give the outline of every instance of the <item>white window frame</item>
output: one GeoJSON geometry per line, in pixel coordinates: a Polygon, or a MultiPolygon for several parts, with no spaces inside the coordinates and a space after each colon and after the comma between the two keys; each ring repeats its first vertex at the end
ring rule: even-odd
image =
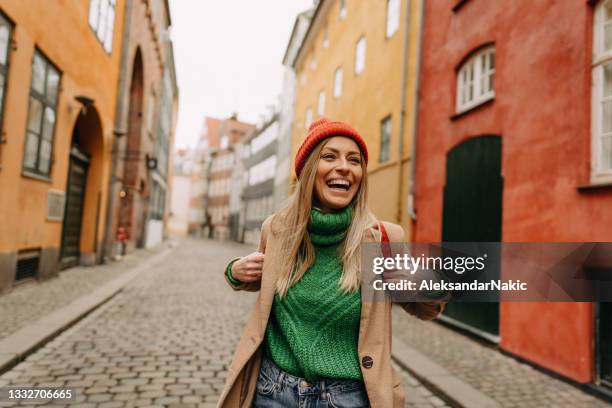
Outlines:
{"type": "MultiPolygon", "coordinates": [[[[592,88],[591,145],[591,167],[590,177],[592,184],[612,182],[612,158],[607,159],[611,162],[610,168],[604,168],[603,163],[603,137],[612,137],[612,132],[603,133],[603,125],[604,117],[602,104],[612,100],[612,96],[604,97],[603,93],[605,84],[605,67],[612,64],[612,41],[607,51],[605,48],[605,30],[607,25],[612,31],[612,18],[606,22],[606,7],[612,8],[612,0],[600,2],[595,9],[594,20],[592,74],[592,88]]],[[[608,120],[612,121],[612,117],[608,120]]]]}
{"type": "Polygon", "coordinates": [[[387,0],[386,21],[386,38],[390,38],[398,31],[400,23],[401,5],[401,0],[387,0]]]}
{"type": "Polygon", "coordinates": [[[495,97],[494,82],[496,69],[494,63],[492,69],[490,66],[490,54],[495,61],[495,48],[492,44],[476,52],[465,61],[457,72],[456,113],[461,113],[467,111],[492,99],[495,97]],[[493,86],[487,90],[483,90],[483,84],[489,77],[493,77],[493,86]],[[486,58],[488,65],[485,72],[482,68],[482,60],[486,58]]]}
{"type": "Polygon", "coordinates": [[[334,98],[338,98],[342,95],[343,77],[343,71],[342,67],[338,67],[335,72],[334,75],[334,79],[333,94],[334,98]]]}
{"type": "Polygon", "coordinates": [[[320,90],[318,98],[318,102],[317,113],[319,117],[323,116],[325,114],[325,110],[326,96],[325,90],[320,90]]]}
{"type": "Polygon", "coordinates": [[[365,64],[367,48],[366,38],[363,34],[357,42],[355,48],[355,74],[359,75],[363,72],[365,68],[365,64]]]}

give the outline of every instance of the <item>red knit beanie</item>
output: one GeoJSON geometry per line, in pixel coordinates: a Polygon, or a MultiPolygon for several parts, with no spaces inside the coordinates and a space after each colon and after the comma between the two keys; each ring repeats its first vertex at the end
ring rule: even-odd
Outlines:
{"type": "Polygon", "coordinates": [[[298,178],[299,178],[303,167],[314,148],[322,141],[327,138],[337,136],[342,136],[350,138],[357,144],[363,155],[366,166],[368,161],[368,151],[365,142],[358,132],[349,125],[343,122],[337,121],[332,121],[326,118],[320,118],[312,123],[309,127],[307,136],[297,152],[295,160],[295,171],[298,178]]]}

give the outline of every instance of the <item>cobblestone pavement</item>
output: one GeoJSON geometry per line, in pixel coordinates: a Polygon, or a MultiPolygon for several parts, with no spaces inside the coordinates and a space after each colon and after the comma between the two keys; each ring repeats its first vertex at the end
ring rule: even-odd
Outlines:
{"type": "Polygon", "coordinates": [[[425,322],[409,317],[402,309],[394,308],[393,325],[394,335],[426,356],[445,368],[451,373],[498,402],[504,407],[573,407],[608,407],[612,405],[590,395],[571,385],[547,375],[526,364],[504,355],[494,348],[488,347],[449,328],[433,322],[425,322]]]}
{"type": "MultiPolygon", "coordinates": [[[[223,386],[228,365],[255,298],[255,294],[232,291],[223,280],[222,271],[227,260],[235,256],[248,253],[252,248],[236,244],[207,241],[186,240],[172,254],[140,275],[111,300],[0,377],[0,385],[76,387],[77,399],[73,406],[102,408],[155,406],[214,407],[223,386]]],[[[431,394],[415,379],[404,373],[409,407],[425,407],[444,406],[443,402],[431,394]]]]}
{"type": "Polygon", "coordinates": [[[151,250],[140,250],[126,256],[122,261],[88,267],[80,266],[61,271],[58,276],[41,282],[31,281],[17,286],[10,292],[0,296],[0,340],[36,320],[66,305],[134,267],[144,259],[159,251],[161,247],[151,250]]]}

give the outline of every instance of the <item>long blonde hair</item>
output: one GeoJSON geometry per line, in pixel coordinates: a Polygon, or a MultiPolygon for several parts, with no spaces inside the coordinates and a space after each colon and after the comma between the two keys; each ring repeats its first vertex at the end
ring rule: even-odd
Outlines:
{"type": "MultiPolygon", "coordinates": [[[[288,260],[285,264],[281,265],[276,284],[276,290],[280,297],[284,297],[288,289],[300,280],[304,274],[312,265],[315,259],[315,251],[307,230],[311,214],[313,193],[320,154],[326,142],[322,142],[312,151],[301,172],[300,178],[296,182],[295,188],[283,207],[275,216],[271,226],[278,232],[278,240],[281,244],[282,259],[288,260]]],[[[353,205],[353,216],[344,239],[339,248],[339,255],[343,266],[343,270],[340,282],[340,287],[344,292],[348,292],[359,289],[361,284],[361,277],[360,270],[361,264],[360,245],[364,236],[376,221],[373,215],[366,206],[367,188],[367,176],[365,162],[362,155],[361,165],[363,170],[362,179],[354,198],[349,205],[353,205]]]]}

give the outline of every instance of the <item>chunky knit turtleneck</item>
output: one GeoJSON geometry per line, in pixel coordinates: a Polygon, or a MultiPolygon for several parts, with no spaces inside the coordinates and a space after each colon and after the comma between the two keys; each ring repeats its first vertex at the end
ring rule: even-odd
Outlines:
{"type": "Polygon", "coordinates": [[[325,214],[313,209],[308,229],[309,236],[315,248],[315,261],[299,281],[288,290],[285,297],[275,296],[266,333],[266,350],[271,359],[282,369],[290,374],[312,380],[320,378],[330,378],[362,380],[357,350],[359,326],[361,310],[361,296],[359,291],[344,293],[339,287],[342,270],[342,264],[338,254],[338,249],[345,236],[352,217],[352,209],[350,206],[338,212],[325,214]]]}

